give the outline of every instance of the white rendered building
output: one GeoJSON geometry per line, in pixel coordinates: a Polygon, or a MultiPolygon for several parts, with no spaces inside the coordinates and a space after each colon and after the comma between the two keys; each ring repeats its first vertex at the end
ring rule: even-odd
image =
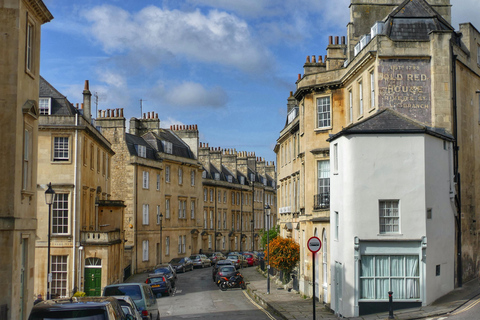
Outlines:
{"type": "Polygon", "coordinates": [[[388,310],[388,292],[393,291],[394,309],[426,305],[454,289],[455,230],[454,225],[455,210],[452,202],[454,197],[452,137],[446,133],[423,126],[389,109],[384,109],[370,118],[346,128],[330,138],[331,170],[331,238],[330,245],[332,281],[331,305],[336,314],[346,317],[351,317],[388,310]]]}

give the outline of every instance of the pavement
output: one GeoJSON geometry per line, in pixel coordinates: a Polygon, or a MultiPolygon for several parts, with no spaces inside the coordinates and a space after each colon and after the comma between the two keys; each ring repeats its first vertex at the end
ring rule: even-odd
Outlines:
{"type": "MultiPolygon", "coordinates": [[[[293,319],[298,320],[313,319],[313,303],[311,298],[307,299],[300,294],[292,290],[288,290],[281,284],[276,282],[274,277],[270,276],[270,294],[267,294],[267,277],[260,268],[256,267],[245,268],[240,270],[247,284],[247,293],[259,304],[266,310],[280,318],[288,320],[293,319]]],[[[394,315],[395,319],[403,320],[410,319],[425,319],[445,315],[458,309],[471,300],[480,295],[480,285],[479,278],[464,284],[461,288],[456,289],[439,299],[430,305],[418,308],[395,310],[394,315]]],[[[329,308],[320,302],[315,302],[316,319],[338,319],[329,308]]],[[[364,320],[383,319],[388,319],[389,313],[384,313],[374,314],[349,319],[360,319],[364,320]]]]}

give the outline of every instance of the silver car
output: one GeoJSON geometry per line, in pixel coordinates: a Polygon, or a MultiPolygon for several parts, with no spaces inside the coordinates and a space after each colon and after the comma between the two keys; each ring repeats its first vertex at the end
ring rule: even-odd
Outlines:
{"type": "Polygon", "coordinates": [[[205,268],[206,266],[210,266],[210,262],[206,260],[206,256],[202,254],[195,254],[197,255],[192,255],[189,257],[192,262],[194,267],[198,267],[205,268]]]}
{"type": "Polygon", "coordinates": [[[123,310],[125,314],[131,314],[134,318],[136,320],[143,320],[143,319],[137,306],[131,297],[127,296],[111,296],[114,298],[118,300],[122,309],[123,310]]]}

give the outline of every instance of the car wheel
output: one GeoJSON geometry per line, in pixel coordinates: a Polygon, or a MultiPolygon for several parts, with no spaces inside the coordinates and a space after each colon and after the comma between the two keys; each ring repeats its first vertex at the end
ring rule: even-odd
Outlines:
{"type": "Polygon", "coordinates": [[[170,288],[167,293],[168,296],[172,296],[173,292],[172,288],[170,288]]]}

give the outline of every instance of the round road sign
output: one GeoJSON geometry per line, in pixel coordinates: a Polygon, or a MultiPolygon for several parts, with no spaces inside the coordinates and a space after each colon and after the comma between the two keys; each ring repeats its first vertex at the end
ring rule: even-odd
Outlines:
{"type": "Polygon", "coordinates": [[[308,240],[307,245],[308,249],[313,253],[318,252],[320,249],[322,244],[321,243],[320,239],[317,237],[312,237],[308,240]]]}

